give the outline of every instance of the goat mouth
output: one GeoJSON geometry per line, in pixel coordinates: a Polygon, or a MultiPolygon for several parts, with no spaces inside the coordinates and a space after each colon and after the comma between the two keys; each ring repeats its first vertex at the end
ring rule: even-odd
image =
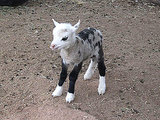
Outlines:
{"type": "Polygon", "coordinates": [[[55,46],[54,48],[55,50],[59,49],[59,46],[55,46]]]}
{"type": "Polygon", "coordinates": [[[54,47],[49,47],[53,50],[57,50],[62,48],[60,46],[56,46],[54,47]]]}

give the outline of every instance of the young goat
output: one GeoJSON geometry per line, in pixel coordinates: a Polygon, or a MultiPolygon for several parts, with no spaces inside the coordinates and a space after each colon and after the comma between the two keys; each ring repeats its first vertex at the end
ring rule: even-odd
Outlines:
{"type": "Polygon", "coordinates": [[[77,34],[76,35],[76,31],[79,27],[80,23],[80,21],[76,24],[73,27],[71,24],[67,23],[59,23],[54,20],[53,20],[55,27],[53,30],[53,40],[50,47],[52,50],[59,49],[61,49],[60,54],[62,58],[62,70],[60,76],[59,82],[55,90],[52,94],[54,97],[63,95],[62,94],[63,88],[63,84],[67,76],[67,70],[69,65],[73,65],[73,69],[69,76],[69,81],[70,79],[68,92],[66,98],[66,102],[70,102],[74,100],[75,96],[74,91],[75,87],[75,83],[77,79],[79,73],[82,67],[82,62],[88,58],[92,58],[89,66],[84,76],[84,80],[89,79],[91,79],[98,62],[98,68],[100,76],[99,81],[98,91],[99,95],[100,95],[104,94],[106,89],[105,76],[105,72],[106,68],[104,62],[104,56],[102,46],[102,35],[100,31],[93,28],[84,29],[84,30],[77,34]]]}

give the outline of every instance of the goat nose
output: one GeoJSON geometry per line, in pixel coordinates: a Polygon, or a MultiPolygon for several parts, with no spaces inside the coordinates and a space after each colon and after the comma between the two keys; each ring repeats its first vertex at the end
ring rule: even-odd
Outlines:
{"type": "Polygon", "coordinates": [[[52,43],[50,47],[51,49],[55,47],[54,43],[53,45],[52,43]]]}

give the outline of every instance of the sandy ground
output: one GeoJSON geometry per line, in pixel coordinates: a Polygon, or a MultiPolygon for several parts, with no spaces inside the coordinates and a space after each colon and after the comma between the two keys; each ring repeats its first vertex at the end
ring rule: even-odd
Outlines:
{"type": "Polygon", "coordinates": [[[152,6],[140,3],[135,3],[129,0],[85,0],[77,2],[77,0],[66,2],[66,0],[57,0],[53,1],[49,0],[28,0],[30,1],[22,6],[16,8],[0,7],[0,120],[62,120],[96,120],[94,119],[103,120],[160,120],[160,8],[157,6],[152,6]],[[70,104],[65,103],[65,98],[68,86],[68,78],[65,84],[63,96],[54,98],[51,95],[58,81],[61,68],[61,59],[59,55],[59,51],[52,51],[49,47],[52,40],[52,31],[53,27],[52,18],[60,22],[68,22],[75,24],[80,18],[81,22],[79,31],[87,27],[94,27],[102,31],[104,39],[103,45],[105,54],[105,63],[107,67],[106,76],[107,90],[105,95],[99,96],[97,92],[98,80],[98,71],[96,71],[92,79],[87,81],[83,81],[83,76],[88,66],[89,61],[86,61],[80,74],[76,84],[76,96],[75,101],[70,104]]]}

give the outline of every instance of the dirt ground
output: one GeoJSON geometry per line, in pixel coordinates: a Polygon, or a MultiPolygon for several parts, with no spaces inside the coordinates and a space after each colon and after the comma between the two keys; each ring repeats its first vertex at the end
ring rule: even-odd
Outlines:
{"type": "Polygon", "coordinates": [[[3,120],[85,120],[158,120],[160,119],[160,7],[145,4],[141,2],[139,4],[129,0],[62,0],[30,0],[25,5],[14,8],[4,7],[0,7],[0,119],[3,120]],[[103,34],[104,40],[103,44],[105,56],[105,63],[107,68],[106,75],[107,90],[104,96],[99,96],[97,91],[98,83],[98,71],[96,71],[92,79],[87,81],[83,81],[83,76],[88,66],[89,61],[85,62],[76,84],[76,96],[75,101],[69,104],[64,102],[68,86],[68,78],[65,83],[63,96],[54,98],[51,95],[58,81],[61,68],[61,59],[59,55],[59,51],[52,51],[49,47],[52,40],[52,31],[53,27],[52,18],[59,22],[68,22],[75,24],[80,18],[81,22],[79,31],[87,27],[94,27],[101,30],[103,34]]]}

